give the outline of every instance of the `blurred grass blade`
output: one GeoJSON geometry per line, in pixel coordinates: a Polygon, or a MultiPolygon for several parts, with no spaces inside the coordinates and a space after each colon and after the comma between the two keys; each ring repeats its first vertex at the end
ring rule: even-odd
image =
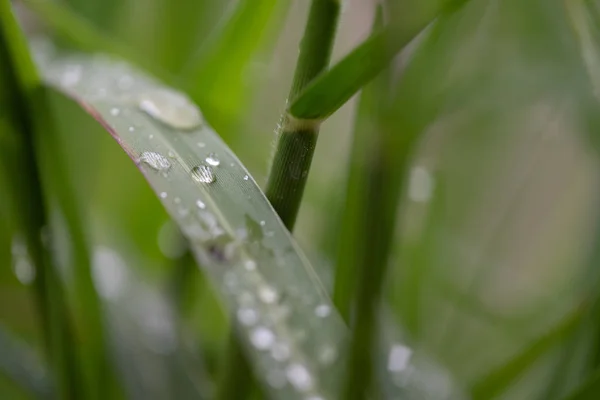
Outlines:
{"type": "Polygon", "coordinates": [[[185,81],[191,83],[186,88],[191,97],[198,102],[207,114],[211,114],[218,126],[229,125],[227,120],[239,114],[240,109],[245,99],[250,64],[265,47],[269,40],[277,36],[276,32],[283,23],[283,15],[289,6],[290,0],[237,0],[232,3],[223,22],[210,36],[184,70],[185,81]]]}
{"type": "Polygon", "coordinates": [[[0,373],[8,377],[26,391],[40,399],[53,398],[51,384],[48,380],[48,373],[42,365],[41,360],[37,359],[36,354],[8,332],[1,324],[0,327],[0,367],[0,373]]]}
{"type": "Polygon", "coordinates": [[[595,25],[591,19],[595,14],[597,15],[598,10],[589,8],[584,0],[564,0],[566,11],[574,31],[579,42],[581,54],[588,73],[589,78],[593,88],[594,93],[599,100],[600,98],[600,54],[598,44],[598,35],[600,26],[595,25]]]}
{"type": "Polygon", "coordinates": [[[597,399],[600,392],[600,370],[599,370],[592,373],[585,381],[581,386],[576,389],[569,395],[564,398],[564,400],[593,400],[597,399]]]}
{"type": "Polygon", "coordinates": [[[118,56],[131,62],[148,70],[154,75],[164,80],[173,81],[174,79],[167,73],[146,60],[146,57],[136,51],[136,49],[122,44],[122,42],[108,35],[96,28],[83,18],[71,10],[66,6],[55,1],[37,0],[24,0],[25,5],[30,9],[57,34],[66,40],[80,50],[90,52],[102,52],[118,56]]]}
{"type": "Polygon", "coordinates": [[[552,348],[560,343],[572,333],[581,321],[586,311],[586,306],[581,306],[569,314],[557,325],[540,337],[534,341],[522,351],[501,366],[493,370],[474,384],[471,390],[473,400],[493,399],[500,395],[505,391],[544,354],[552,348]]]}
{"type": "Polygon", "coordinates": [[[237,159],[209,126],[205,124],[197,108],[182,95],[161,85],[122,62],[113,62],[97,57],[72,56],[53,60],[41,51],[38,58],[47,82],[74,99],[104,126],[136,164],[191,243],[193,253],[238,320],[236,326],[238,336],[267,390],[273,398],[302,399],[312,395],[335,399],[341,363],[339,357],[322,358],[323,352],[336,355],[345,342],[346,328],[308,262],[302,254],[254,181],[237,159]],[[76,77],[71,76],[74,67],[78,72],[76,77]]]}
{"type": "Polygon", "coordinates": [[[389,65],[393,57],[397,54],[434,20],[439,14],[451,6],[455,7],[466,0],[436,0],[432,1],[410,0],[396,5],[401,9],[394,13],[400,16],[396,18],[392,17],[393,23],[373,34],[365,41],[329,70],[314,80],[292,103],[290,111],[293,116],[300,119],[323,119],[332,114],[344,104],[365,85],[373,79],[389,65]]]}

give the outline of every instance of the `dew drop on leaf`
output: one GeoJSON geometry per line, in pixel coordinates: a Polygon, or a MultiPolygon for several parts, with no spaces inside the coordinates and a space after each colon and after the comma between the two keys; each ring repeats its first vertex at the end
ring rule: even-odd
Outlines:
{"type": "Polygon", "coordinates": [[[271,304],[277,301],[279,297],[279,296],[276,290],[269,286],[266,285],[259,288],[258,295],[259,297],[264,303],[271,304]]]}
{"type": "Polygon", "coordinates": [[[271,330],[265,327],[258,327],[251,332],[250,339],[251,343],[259,350],[266,350],[271,347],[275,340],[275,336],[271,330]]]}
{"type": "Polygon", "coordinates": [[[192,169],[192,178],[198,182],[205,183],[213,183],[216,179],[214,175],[211,167],[204,165],[199,165],[192,169]]]}
{"type": "Polygon", "coordinates": [[[120,114],[120,110],[117,108],[113,107],[112,109],[111,107],[110,114],[113,116],[118,116],[120,114]]]}
{"type": "Polygon", "coordinates": [[[311,389],[313,385],[313,379],[310,373],[304,365],[297,363],[293,363],[288,366],[286,370],[286,375],[288,380],[293,387],[300,391],[307,391],[311,389]]]}
{"type": "Polygon", "coordinates": [[[254,309],[245,307],[244,308],[240,308],[237,313],[238,321],[244,325],[249,326],[254,325],[258,321],[258,317],[257,313],[254,309]]]}
{"type": "Polygon", "coordinates": [[[246,175],[242,178],[246,181],[249,180],[249,176],[247,175],[246,175]]]}
{"type": "Polygon", "coordinates": [[[158,153],[154,152],[143,152],[138,161],[143,162],[148,165],[154,169],[158,171],[164,171],[168,170],[171,166],[171,164],[167,158],[158,153]]]}
{"type": "Polygon", "coordinates": [[[185,96],[175,91],[163,89],[159,89],[147,92],[140,97],[139,104],[139,108],[148,115],[164,124],[173,128],[186,130],[193,129],[201,125],[202,121],[202,116],[198,108],[185,96]]]}
{"type": "Polygon", "coordinates": [[[331,312],[331,307],[327,304],[319,304],[315,309],[315,314],[319,317],[324,318],[328,316],[331,312]]]}
{"type": "Polygon", "coordinates": [[[215,153],[211,153],[205,158],[206,163],[212,166],[216,166],[220,165],[220,161],[215,153]]]}
{"type": "Polygon", "coordinates": [[[248,271],[252,271],[256,269],[256,262],[253,260],[247,260],[244,262],[244,266],[248,271]]]}

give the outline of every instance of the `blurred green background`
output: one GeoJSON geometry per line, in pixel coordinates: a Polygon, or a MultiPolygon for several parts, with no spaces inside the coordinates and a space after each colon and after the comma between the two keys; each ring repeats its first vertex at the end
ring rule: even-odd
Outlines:
{"type": "MultiPolygon", "coordinates": [[[[398,135],[418,135],[401,210],[385,298],[408,340],[445,366],[462,386],[467,387],[510,358],[580,305],[597,274],[588,265],[596,227],[598,196],[598,158],[595,147],[597,105],[575,35],[559,0],[471,0],[465,7],[436,26],[413,49],[393,62],[397,78],[391,92],[396,115],[389,123],[398,135]]],[[[124,308],[107,301],[106,310],[115,327],[117,342],[145,330],[144,312],[159,313],[173,278],[172,266],[184,260],[177,230],[138,171],[112,139],[74,104],[55,94],[52,104],[59,118],[62,154],[84,210],[93,245],[95,262],[122,263],[128,275],[120,283],[129,287],[124,308]],[[146,299],[139,308],[133,297],[146,299]]],[[[259,182],[264,185],[272,148],[273,132],[286,101],[309,1],[255,0],[256,21],[232,45],[227,64],[215,61],[212,81],[183,83],[195,94],[206,117],[259,182]]],[[[69,0],[70,6],[97,28],[141,54],[155,66],[182,78],[194,57],[198,57],[236,2],[225,0],[69,0]]],[[[354,118],[354,99],[323,124],[295,234],[299,243],[330,285],[341,223],[354,118]]],[[[27,276],[0,175],[0,266],[0,322],[5,328],[36,348],[40,346],[27,276]]],[[[185,321],[179,324],[192,339],[190,346],[195,349],[175,362],[183,371],[197,353],[207,358],[206,374],[214,374],[227,331],[227,318],[203,277],[192,271],[185,303],[185,321]]],[[[511,399],[555,398],[545,394],[559,370],[564,379],[553,395],[566,392],[582,379],[578,372],[586,366],[595,327],[579,331],[576,341],[551,348],[502,398],[511,399]]],[[[150,356],[141,350],[122,362],[142,369],[129,390],[149,398],[175,397],[171,381],[152,378],[169,374],[173,364],[164,364],[165,352],[148,337],[150,356]]],[[[368,35],[376,1],[346,0],[332,62],[340,58],[368,35]]],[[[54,231],[50,233],[58,249],[69,244],[60,212],[52,213],[54,231]]],[[[42,24],[15,1],[28,32],[45,32],[42,24]]],[[[0,376],[0,398],[25,398],[14,385],[0,376]]],[[[57,251],[61,266],[70,263],[57,251]]]]}

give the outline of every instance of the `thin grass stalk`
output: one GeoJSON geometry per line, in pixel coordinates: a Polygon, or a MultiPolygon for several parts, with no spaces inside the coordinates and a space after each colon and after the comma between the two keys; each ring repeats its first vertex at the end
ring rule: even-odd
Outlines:
{"type": "MultiPolygon", "coordinates": [[[[287,107],[276,130],[277,138],[275,151],[266,188],[266,195],[286,227],[291,231],[295,223],[315,148],[319,129],[320,121],[294,119],[288,112],[287,107]]],[[[327,68],[333,47],[341,4],[339,0],[312,0],[307,23],[300,47],[300,51],[287,104],[290,104],[313,79],[327,68]]],[[[234,395],[241,399],[247,397],[254,386],[251,369],[232,330],[227,350],[222,378],[217,393],[217,399],[224,400],[234,398],[229,396],[234,395]]]]}

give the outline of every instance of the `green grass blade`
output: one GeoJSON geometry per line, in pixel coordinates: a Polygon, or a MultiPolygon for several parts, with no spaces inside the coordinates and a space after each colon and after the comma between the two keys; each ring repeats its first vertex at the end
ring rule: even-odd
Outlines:
{"type": "Polygon", "coordinates": [[[572,333],[581,321],[586,312],[585,307],[581,306],[569,314],[561,321],[557,325],[535,340],[522,351],[510,359],[504,364],[490,372],[472,385],[471,392],[473,400],[493,399],[500,395],[505,391],[544,354],[549,350],[563,341],[572,333]]]}
{"type": "Polygon", "coordinates": [[[194,254],[236,318],[238,337],[267,391],[273,398],[298,399],[313,395],[335,397],[341,362],[339,358],[322,361],[322,351],[337,352],[345,342],[346,328],[312,269],[256,184],[246,170],[210,127],[201,120],[196,108],[176,93],[123,63],[79,56],[50,60],[41,53],[39,65],[48,83],[73,98],[105,127],[139,168],[191,244],[194,254]],[[76,81],[64,78],[75,64],[81,72],[76,81]],[[119,84],[123,75],[130,78],[126,88],[119,84]]]}
{"type": "Polygon", "coordinates": [[[600,371],[595,371],[587,378],[581,386],[576,389],[570,394],[565,397],[564,400],[593,400],[597,399],[600,392],[600,371]]]}
{"type": "Polygon", "coordinates": [[[435,0],[412,4],[415,1],[401,2],[401,18],[393,19],[393,24],[373,34],[365,41],[329,70],[316,79],[294,100],[290,108],[290,112],[294,117],[302,119],[323,119],[332,114],[344,104],[365,85],[373,79],[389,65],[393,57],[399,52],[442,12],[451,5],[453,6],[467,0],[435,0]]]}
{"type": "Polygon", "coordinates": [[[185,68],[183,73],[187,91],[194,100],[198,102],[217,127],[222,126],[231,127],[230,119],[237,115],[247,99],[246,83],[249,65],[266,46],[282,24],[283,16],[289,4],[289,0],[241,0],[233,2],[223,22],[209,37],[185,68]]]}
{"type": "Polygon", "coordinates": [[[145,56],[137,52],[136,49],[123,44],[118,40],[103,32],[96,28],[83,18],[65,6],[55,1],[35,0],[23,0],[27,7],[31,10],[58,35],[80,50],[90,52],[101,52],[116,55],[148,70],[154,75],[164,80],[172,82],[175,79],[167,73],[148,61],[145,56]]]}

